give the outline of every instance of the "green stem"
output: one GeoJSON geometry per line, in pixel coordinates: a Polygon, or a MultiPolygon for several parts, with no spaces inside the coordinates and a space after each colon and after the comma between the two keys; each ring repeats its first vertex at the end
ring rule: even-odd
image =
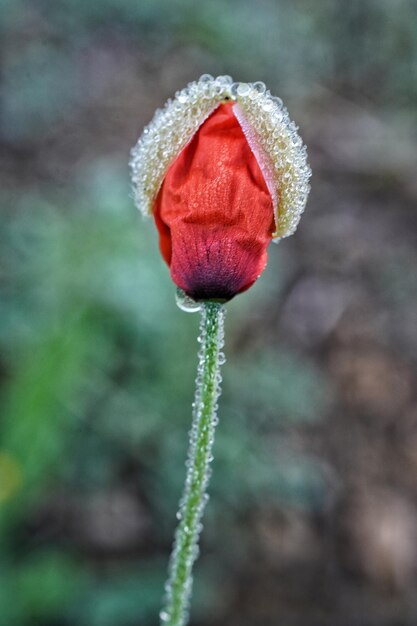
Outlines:
{"type": "Polygon", "coordinates": [[[184,626],[188,621],[188,613],[192,587],[192,567],[198,555],[198,541],[202,526],[201,521],[205,505],[208,498],[206,491],[210,476],[210,467],[215,427],[217,423],[217,402],[220,392],[220,365],[224,360],[222,349],[223,339],[224,308],[220,303],[208,302],[203,304],[199,339],[201,345],[196,383],[196,393],[193,408],[193,420],[190,436],[190,444],[187,463],[187,476],[178,514],[179,524],[176,531],[173,551],[171,556],[164,609],[160,613],[161,624],[165,626],[184,626]]]}

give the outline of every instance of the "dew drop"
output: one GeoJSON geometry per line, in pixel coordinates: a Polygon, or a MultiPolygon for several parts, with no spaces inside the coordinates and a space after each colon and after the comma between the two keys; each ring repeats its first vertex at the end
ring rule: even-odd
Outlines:
{"type": "Polygon", "coordinates": [[[239,83],[236,91],[239,96],[245,96],[249,93],[251,88],[249,84],[247,83],[239,83]]]}
{"type": "Polygon", "coordinates": [[[281,98],[274,96],[272,96],[271,99],[279,108],[282,108],[283,106],[283,102],[281,98]]]}
{"type": "Polygon", "coordinates": [[[195,301],[182,290],[178,288],[176,292],[176,303],[179,308],[183,311],[188,313],[192,313],[200,311],[202,306],[200,302],[195,301]]]}
{"type": "Polygon", "coordinates": [[[273,103],[271,99],[265,99],[262,104],[262,110],[270,112],[273,107],[273,103]]]}
{"type": "Polygon", "coordinates": [[[216,80],[221,83],[224,84],[229,85],[233,83],[233,80],[231,76],[227,75],[219,75],[216,80]]]}
{"type": "Polygon", "coordinates": [[[204,83],[210,82],[214,80],[214,78],[212,75],[208,74],[204,74],[200,76],[199,81],[199,82],[204,83]]]}
{"type": "Polygon", "coordinates": [[[256,91],[260,94],[264,94],[266,90],[266,87],[264,83],[260,81],[256,81],[258,82],[253,83],[253,86],[256,91]]]}
{"type": "Polygon", "coordinates": [[[231,97],[235,99],[237,95],[237,91],[238,89],[239,83],[235,82],[231,85],[231,91],[230,89],[231,97]]]}

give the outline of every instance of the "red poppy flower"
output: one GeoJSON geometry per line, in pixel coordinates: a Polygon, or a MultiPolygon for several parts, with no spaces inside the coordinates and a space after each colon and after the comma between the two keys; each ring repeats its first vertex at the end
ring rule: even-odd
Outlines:
{"type": "Polygon", "coordinates": [[[192,83],[157,113],[132,152],[133,181],[138,205],[144,212],[153,212],[159,233],[161,252],[170,269],[173,282],[194,300],[227,300],[250,287],[264,270],[267,260],[267,248],[272,239],[277,240],[294,232],[308,196],[310,170],[306,162],[306,151],[280,100],[270,96],[262,83],[249,84],[233,83],[229,77],[204,76],[196,83],[192,83]]]}

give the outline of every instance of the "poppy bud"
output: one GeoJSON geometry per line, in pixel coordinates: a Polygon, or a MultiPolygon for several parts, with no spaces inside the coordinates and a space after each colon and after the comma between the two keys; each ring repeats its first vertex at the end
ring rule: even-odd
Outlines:
{"type": "Polygon", "coordinates": [[[306,160],[306,150],[280,99],[271,97],[263,83],[233,83],[231,77],[203,75],[198,82],[191,83],[157,112],[132,151],[131,169],[136,202],[144,214],[153,213],[159,233],[161,254],[170,268],[173,282],[194,300],[227,300],[250,287],[266,267],[268,243],[290,235],[295,231],[308,196],[311,171],[306,160]]]}

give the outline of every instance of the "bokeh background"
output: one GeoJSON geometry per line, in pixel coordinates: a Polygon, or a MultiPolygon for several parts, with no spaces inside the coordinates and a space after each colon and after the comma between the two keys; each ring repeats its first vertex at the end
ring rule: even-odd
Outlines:
{"type": "Polygon", "coordinates": [[[271,248],[268,269],[252,290],[230,303],[226,324],[227,356],[211,493],[196,576],[192,626],[411,626],[417,623],[417,306],[416,200],[417,196],[417,4],[411,0],[259,0],[193,2],[186,0],[3,0],[1,8],[0,123],[1,156],[0,343],[1,420],[0,425],[0,622],[2,626],[156,626],[184,468],[196,363],[198,316],[178,311],[166,267],[159,257],[153,224],[142,221],[132,203],[127,166],[129,150],[158,105],[201,73],[230,74],[238,80],[263,80],[286,104],[308,146],[313,175],[311,199],[296,236],[271,248]]]}

